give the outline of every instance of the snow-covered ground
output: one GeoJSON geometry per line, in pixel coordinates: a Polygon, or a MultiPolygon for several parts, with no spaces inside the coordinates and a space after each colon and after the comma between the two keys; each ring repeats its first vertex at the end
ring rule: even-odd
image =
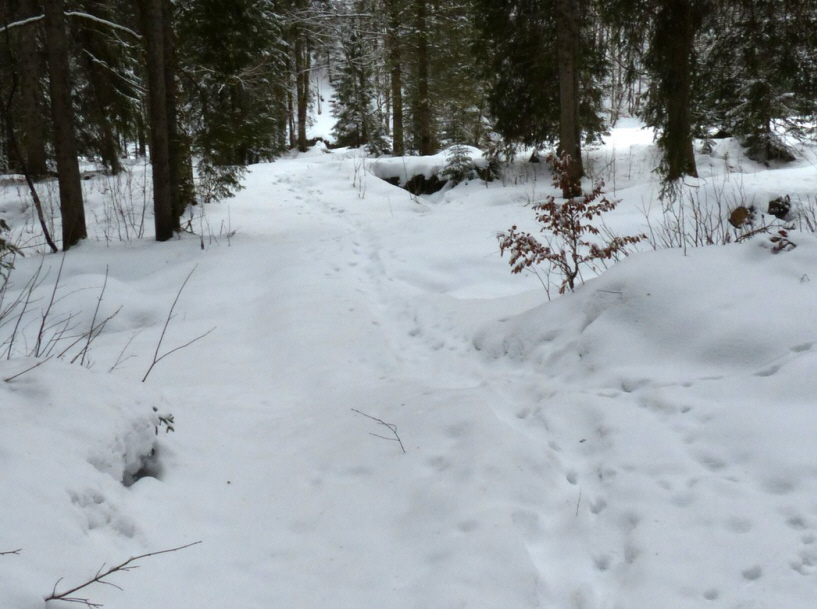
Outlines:
{"type": "MultiPolygon", "coordinates": [[[[217,607],[311,609],[529,608],[572,609],[813,608],[817,585],[817,237],[808,231],[790,233],[796,249],[773,255],[767,234],[744,243],[702,248],[641,250],[566,296],[550,300],[535,275],[511,275],[495,236],[512,225],[535,229],[528,203],[553,192],[546,167],[520,163],[492,185],[476,181],[421,199],[376,178],[355,152],[315,150],[251,168],[244,191],[228,202],[193,211],[192,233],[165,244],[131,238],[139,224],[143,166],[135,165],[128,185],[99,176],[86,181],[91,238],[67,254],[36,358],[37,338],[63,256],[35,256],[36,234],[21,185],[0,190],[0,211],[30,247],[15,269],[1,309],[31,294],[24,319],[17,325],[21,303],[0,324],[0,379],[0,401],[0,552],[21,551],[0,556],[0,607],[43,609],[45,596],[71,588],[134,556],[202,541],[186,549],[139,560],[139,569],[110,577],[71,596],[122,609],[217,607]],[[96,339],[70,342],[119,310],[96,339]],[[143,384],[177,295],[156,364],[143,384]],[[158,417],[174,416],[173,434],[158,417]]],[[[788,193],[795,202],[817,204],[814,150],[789,167],[768,170],[744,160],[734,143],[724,142],[699,160],[702,179],[689,182],[687,200],[729,208],[739,197],[763,209],[768,199],[788,193]]],[[[625,122],[588,159],[622,203],[606,224],[623,235],[661,227],[651,134],[625,122]]]]}

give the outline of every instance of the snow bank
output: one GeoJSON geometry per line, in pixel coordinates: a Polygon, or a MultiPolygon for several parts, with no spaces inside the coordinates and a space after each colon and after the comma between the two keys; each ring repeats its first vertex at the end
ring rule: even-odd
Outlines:
{"type": "Polygon", "coordinates": [[[29,372],[22,371],[38,362],[23,358],[4,363],[2,373],[5,378],[24,372],[15,379],[0,383],[0,411],[4,422],[0,429],[0,493],[5,507],[0,513],[0,547],[4,550],[22,549],[19,556],[2,557],[2,596],[4,606],[19,608],[42,607],[42,598],[50,592],[59,578],[75,583],[95,573],[102,563],[122,559],[121,552],[130,552],[139,547],[142,525],[130,512],[127,484],[131,483],[162,441],[156,434],[157,418],[153,408],[165,409],[161,398],[145,388],[110,375],[52,360],[29,372]]]}

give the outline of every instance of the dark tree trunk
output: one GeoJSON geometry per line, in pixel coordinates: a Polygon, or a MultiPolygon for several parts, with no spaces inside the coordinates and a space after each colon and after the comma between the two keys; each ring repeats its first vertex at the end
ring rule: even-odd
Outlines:
{"type": "Polygon", "coordinates": [[[661,139],[663,150],[667,181],[674,181],[685,175],[697,177],[697,170],[693,151],[692,128],[690,110],[692,78],[692,56],[696,32],[696,8],[687,0],[664,0],[661,14],[658,18],[656,40],[662,40],[666,49],[664,67],[665,72],[662,79],[662,95],[665,101],[667,118],[665,130],[661,139]]]}
{"type": "Polygon", "coordinates": [[[43,0],[45,19],[46,42],[48,51],[52,116],[54,132],[53,136],[58,175],[62,224],[63,250],[66,251],[80,240],[87,237],[73,112],[63,0],[43,0]]]}
{"type": "Polygon", "coordinates": [[[579,111],[580,94],[579,87],[579,66],[580,32],[577,0],[557,0],[558,60],[559,70],[560,114],[560,135],[559,150],[560,154],[569,156],[570,160],[566,169],[566,178],[563,188],[563,196],[567,198],[581,194],[582,161],[581,152],[581,129],[579,111]]]}
{"type": "Polygon", "coordinates": [[[180,220],[187,206],[195,203],[195,194],[194,190],[190,144],[181,127],[179,113],[179,90],[176,78],[177,61],[175,36],[172,25],[173,6],[170,0],[162,0],[163,20],[163,51],[164,61],[165,103],[168,126],[169,167],[174,230],[180,230],[180,220]]]}
{"type": "Polygon", "coordinates": [[[169,129],[167,113],[167,95],[165,82],[164,29],[162,0],[139,0],[142,17],[147,56],[148,88],[150,123],[150,154],[154,195],[154,221],[157,241],[165,241],[172,238],[177,225],[174,219],[171,179],[169,129]]]}
{"type": "Polygon", "coordinates": [[[145,121],[145,110],[142,104],[140,102],[138,112],[136,116],[136,123],[137,151],[138,157],[145,157],[147,153],[147,139],[145,121]]]}
{"type": "Polygon", "coordinates": [[[307,150],[307,139],[306,135],[309,89],[309,74],[310,70],[309,53],[308,45],[305,39],[305,33],[301,28],[297,28],[295,34],[296,38],[294,51],[295,57],[296,86],[297,104],[297,145],[299,151],[304,152],[307,150]]]}
{"type": "Polygon", "coordinates": [[[404,145],[403,118],[402,77],[402,61],[399,36],[400,17],[396,0],[389,0],[389,19],[387,40],[391,88],[391,99],[393,128],[392,132],[393,142],[393,155],[402,157],[405,153],[404,145]]]}
{"type": "Polygon", "coordinates": [[[419,141],[419,155],[430,155],[435,153],[431,125],[431,111],[429,95],[429,50],[427,24],[427,0],[415,0],[415,25],[417,40],[417,98],[416,121],[418,132],[416,136],[419,141]]]}
{"type": "MultiPolygon", "coordinates": [[[[40,67],[36,36],[37,25],[19,28],[20,89],[26,165],[29,173],[34,178],[47,174],[47,159],[44,128],[42,117],[42,103],[40,87],[40,67]]],[[[39,11],[31,0],[19,0],[19,15],[23,19],[37,15],[39,11]]]]}
{"type": "MultiPolygon", "coordinates": [[[[119,150],[112,126],[108,116],[109,100],[108,85],[90,55],[84,54],[83,68],[91,85],[93,98],[90,109],[92,121],[99,127],[100,133],[99,152],[102,162],[108,169],[113,176],[120,173],[122,168],[119,158],[119,150]]],[[[83,40],[87,42],[87,37],[83,40]]]]}
{"type": "MultiPolygon", "coordinates": [[[[295,148],[297,144],[297,133],[295,117],[295,104],[291,76],[287,76],[288,85],[286,93],[287,113],[287,121],[289,136],[289,148],[295,148]]],[[[292,60],[288,53],[286,64],[286,74],[291,75],[292,65],[292,60]]],[[[297,73],[295,76],[295,87],[297,87],[297,73]]]]}

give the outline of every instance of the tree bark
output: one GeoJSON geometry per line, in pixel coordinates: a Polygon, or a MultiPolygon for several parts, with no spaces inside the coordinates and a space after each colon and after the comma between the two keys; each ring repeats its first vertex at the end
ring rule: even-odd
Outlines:
{"type": "MultiPolygon", "coordinates": [[[[30,175],[35,178],[47,175],[47,159],[42,114],[42,103],[40,88],[40,64],[36,36],[37,26],[33,24],[27,27],[19,28],[20,89],[26,166],[30,175]]],[[[31,0],[19,0],[19,14],[22,19],[38,15],[39,11],[31,0]]]]}
{"type": "Polygon", "coordinates": [[[286,115],[289,137],[289,147],[294,149],[297,145],[297,133],[295,115],[295,103],[292,89],[297,87],[297,74],[292,74],[292,70],[297,68],[292,68],[293,63],[289,53],[287,54],[286,65],[286,69],[288,85],[286,89],[286,115]],[[293,87],[293,83],[291,79],[294,75],[295,80],[295,87],[293,87]]]}
{"type": "Polygon", "coordinates": [[[568,198],[581,194],[581,179],[583,172],[581,152],[581,129],[579,111],[580,92],[579,87],[579,65],[580,33],[578,7],[576,0],[557,0],[558,59],[559,71],[560,123],[560,133],[559,154],[568,156],[570,160],[566,168],[566,179],[563,185],[563,197],[568,198]]]}
{"type": "Polygon", "coordinates": [[[46,43],[48,52],[52,117],[53,121],[55,154],[57,165],[62,223],[63,250],[66,251],[80,240],[87,237],[73,112],[63,0],[43,0],[45,20],[46,43]]]}
{"type": "Polygon", "coordinates": [[[139,4],[142,15],[147,56],[148,88],[150,124],[150,155],[154,196],[154,222],[157,241],[166,241],[172,238],[176,227],[174,219],[171,180],[169,130],[167,112],[167,98],[164,63],[164,29],[162,0],[140,0],[139,4]]]}
{"type": "Polygon", "coordinates": [[[417,39],[417,101],[416,120],[418,132],[416,135],[419,141],[419,155],[431,155],[435,153],[431,123],[431,111],[429,93],[429,51],[427,21],[427,0],[415,0],[415,27],[417,39]]]}
{"type": "Polygon", "coordinates": [[[402,82],[402,61],[399,36],[400,16],[396,0],[389,0],[389,18],[387,38],[391,91],[393,153],[395,157],[405,155],[404,141],[402,82]]]}
{"type": "Polygon", "coordinates": [[[194,189],[190,143],[180,124],[179,109],[179,90],[176,77],[177,66],[176,41],[173,29],[173,6],[170,0],[162,0],[162,22],[165,93],[165,104],[168,127],[169,167],[172,207],[172,214],[174,230],[180,230],[180,220],[187,206],[195,203],[195,189],[194,189]]]}
{"type": "Polygon", "coordinates": [[[697,170],[694,156],[690,110],[692,78],[692,56],[696,32],[695,7],[687,0],[664,0],[662,11],[658,21],[659,30],[655,35],[656,40],[662,40],[666,48],[662,94],[666,104],[667,123],[661,140],[664,151],[664,160],[666,172],[665,179],[669,182],[675,181],[685,175],[697,177],[697,170]]]}
{"type": "Polygon", "coordinates": [[[306,34],[301,27],[297,27],[295,33],[295,45],[294,49],[295,59],[297,110],[297,147],[300,152],[306,152],[307,148],[307,139],[306,135],[309,89],[309,68],[308,45],[305,39],[306,34]]]}

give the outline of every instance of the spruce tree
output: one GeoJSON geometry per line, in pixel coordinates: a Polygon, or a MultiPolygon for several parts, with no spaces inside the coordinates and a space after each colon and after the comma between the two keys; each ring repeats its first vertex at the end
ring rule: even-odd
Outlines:
{"type": "Polygon", "coordinates": [[[347,35],[339,41],[340,47],[339,61],[332,82],[335,89],[335,97],[332,101],[332,115],[337,119],[333,133],[339,146],[361,147],[369,143],[375,131],[372,105],[374,94],[371,69],[361,31],[361,24],[359,20],[350,20],[347,24],[347,35]]]}
{"type": "MultiPolygon", "coordinates": [[[[475,47],[481,70],[488,82],[487,99],[495,130],[509,143],[537,146],[557,143],[560,138],[561,112],[560,108],[558,23],[555,2],[551,0],[474,0],[474,19],[480,35],[475,47]]],[[[594,28],[589,5],[578,6],[579,34],[578,64],[579,122],[583,140],[593,139],[602,133],[600,79],[605,69],[601,52],[592,33],[594,28]]]]}
{"type": "Polygon", "coordinates": [[[703,104],[706,111],[709,127],[738,137],[744,145],[750,158],[760,162],[793,160],[792,151],[781,136],[785,134],[800,138],[808,137],[817,105],[817,6],[806,0],[736,0],[718,6],[703,37],[701,81],[707,85],[703,92],[703,104]]]}

